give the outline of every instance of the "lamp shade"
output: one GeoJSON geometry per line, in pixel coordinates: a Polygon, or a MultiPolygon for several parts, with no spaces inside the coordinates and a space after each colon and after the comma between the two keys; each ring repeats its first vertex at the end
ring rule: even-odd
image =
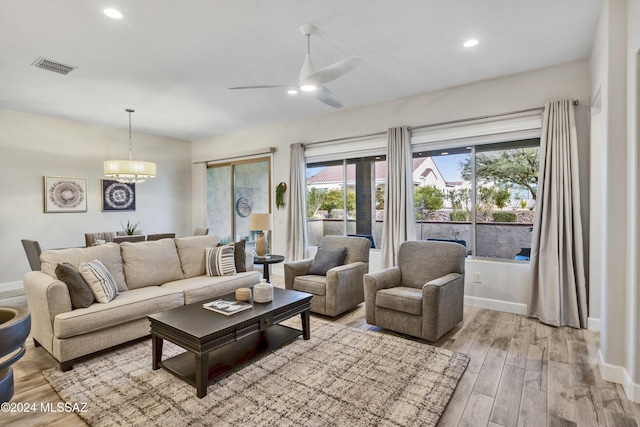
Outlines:
{"type": "Polygon", "coordinates": [[[272,214],[266,213],[257,213],[255,214],[251,214],[250,219],[250,230],[257,231],[271,230],[273,227],[272,214]]]}
{"type": "Polygon", "coordinates": [[[154,178],[156,175],[156,164],[152,162],[133,160],[108,160],[104,162],[104,175],[108,177],[113,178],[121,182],[130,182],[128,183],[142,182],[149,178],[154,178]]]}

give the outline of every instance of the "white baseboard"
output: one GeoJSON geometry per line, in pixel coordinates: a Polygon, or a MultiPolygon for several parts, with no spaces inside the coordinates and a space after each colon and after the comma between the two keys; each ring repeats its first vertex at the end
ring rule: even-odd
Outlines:
{"type": "Polygon", "coordinates": [[[21,281],[16,281],[18,282],[14,282],[0,283],[0,293],[3,292],[12,291],[17,290],[24,289],[23,282],[21,281]]]}
{"type": "Polygon", "coordinates": [[[470,296],[465,295],[464,300],[465,305],[512,313],[516,314],[527,315],[527,305],[525,304],[483,298],[470,296]]]}
{"type": "Polygon", "coordinates": [[[623,386],[628,399],[636,403],[640,403],[640,384],[633,382],[627,371],[624,367],[613,365],[605,362],[601,349],[598,352],[599,364],[599,368],[601,376],[604,380],[620,384],[623,386]]]}
{"type": "Polygon", "coordinates": [[[587,329],[599,332],[601,331],[601,319],[597,318],[593,318],[589,317],[587,320],[587,329]]]}

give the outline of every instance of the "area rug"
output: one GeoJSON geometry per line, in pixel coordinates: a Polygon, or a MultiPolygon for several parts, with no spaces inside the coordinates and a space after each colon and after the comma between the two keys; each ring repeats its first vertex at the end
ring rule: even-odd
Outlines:
{"type": "MultiPolygon", "coordinates": [[[[208,395],[202,399],[196,398],[195,389],[163,370],[151,371],[151,340],[136,343],[76,364],[72,371],[62,372],[56,367],[44,371],[43,375],[66,403],[86,403],[86,412],[78,414],[91,426],[174,426],[178,425],[225,426],[435,426],[443,412],[469,362],[468,356],[410,340],[373,331],[361,330],[318,319],[312,317],[310,341],[300,339],[249,364],[232,374],[208,386],[208,395]]],[[[165,341],[164,357],[180,354],[183,350],[165,341]]],[[[299,317],[286,321],[291,326],[300,328],[299,317]]]]}

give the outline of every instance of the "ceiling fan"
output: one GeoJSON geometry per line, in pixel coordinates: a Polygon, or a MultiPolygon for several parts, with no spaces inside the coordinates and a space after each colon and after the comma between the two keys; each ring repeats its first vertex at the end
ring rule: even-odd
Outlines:
{"type": "Polygon", "coordinates": [[[355,56],[348,57],[316,71],[311,61],[310,54],[310,36],[316,31],[316,27],[311,24],[305,24],[300,27],[300,30],[307,39],[307,47],[305,59],[299,75],[298,85],[265,85],[233,87],[229,88],[233,90],[240,89],[288,88],[289,94],[296,94],[299,90],[307,92],[313,92],[316,99],[334,108],[342,108],[343,104],[338,100],[336,96],[323,85],[340,77],[358,65],[363,59],[355,56]]]}

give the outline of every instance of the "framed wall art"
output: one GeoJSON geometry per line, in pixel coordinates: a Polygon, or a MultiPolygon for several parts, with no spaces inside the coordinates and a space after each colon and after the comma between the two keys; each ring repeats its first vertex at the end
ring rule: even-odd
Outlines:
{"type": "Polygon", "coordinates": [[[87,212],[87,178],[77,177],[44,176],[44,213],[75,212],[87,212]]]}
{"type": "Polygon", "coordinates": [[[135,183],[121,183],[115,180],[101,179],[101,189],[102,211],[136,211],[135,187],[135,183]]]}

